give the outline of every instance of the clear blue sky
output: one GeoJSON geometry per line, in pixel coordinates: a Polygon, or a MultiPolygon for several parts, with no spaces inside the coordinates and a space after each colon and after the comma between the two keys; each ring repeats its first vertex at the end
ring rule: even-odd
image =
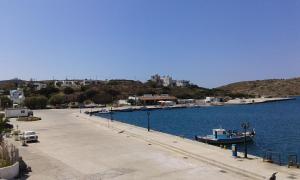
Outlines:
{"type": "Polygon", "coordinates": [[[0,79],[10,79],[16,77],[24,79],[40,79],[91,78],[105,79],[118,78],[145,80],[153,74],[171,75],[176,79],[187,79],[201,86],[208,87],[215,87],[235,81],[274,78],[286,78],[300,76],[300,0],[295,0],[0,0],[0,79]]]}

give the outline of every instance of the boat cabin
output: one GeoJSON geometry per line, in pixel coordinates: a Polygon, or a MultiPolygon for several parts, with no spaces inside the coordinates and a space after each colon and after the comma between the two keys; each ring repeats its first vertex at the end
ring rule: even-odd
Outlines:
{"type": "Polygon", "coordinates": [[[228,137],[227,136],[226,130],[224,129],[213,129],[213,134],[215,139],[220,139],[228,137]]]}

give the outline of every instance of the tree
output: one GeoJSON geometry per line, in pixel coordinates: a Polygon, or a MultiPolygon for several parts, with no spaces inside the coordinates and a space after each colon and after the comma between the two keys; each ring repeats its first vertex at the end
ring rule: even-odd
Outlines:
{"type": "Polygon", "coordinates": [[[0,101],[1,105],[0,103],[1,108],[5,108],[3,109],[7,108],[12,107],[13,103],[7,96],[2,96],[0,97],[0,101]]]}
{"type": "Polygon", "coordinates": [[[85,94],[86,98],[89,99],[91,99],[99,92],[95,89],[90,89],[86,91],[85,94]]]}
{"type": "Polygon", "coordinates": [[[52,86],[48,86],[45,88],[41,89],[38,93],[41,95],[45,96],[49,98],[51,95],[59,92],[59,89],[52,86]]]}
{"type": "Polygon", "coordinates": [[[45,109],[47,106],[48,99],[44,96],[36,96],[32,97],[27,97],[25,100],[25,106],[26,106],[31,109],[45,109]]]}
{"type": "Polygon", "coordinates": [[[78,102],[81,100],[79,99],[80,93],[74,93],[72,94],[65,95],[65,99],[66,103],[74,102],[78,102]]]}
{"type": "Polygon", "coordinates": [[[106,92],[107,93],[113,97],[117,97],[115,96],[122,94],[118,91],[113,89],[110,89],[106,90],[106,92]]]}
{"type": "Polygon", "coordinates": [[[93,102],[97,104],[107,104],[112,103],[113,99],[112,101],[112,96],[109,94],[105,92],[100,92],[96,94],[92,99],[93,102]]]}
{"type": "Polygon", "coordinates": [[[53,95],[49,100],[49,103],[52,105],[57,106],[55,105],[60,105],[65,103],[65,96],[62,94],[55,94],[57,95],[53,95]]]}
{"type": "Polygon", "coordinates": [[[80,93],[78,96],[77,102],[78,101],[79,103],[83,103],[86,99],[87,101],[87,98],[85,94],[84,93],[80,93]]]}
{"type": "Polygon", "coordinates": [[[55,84],[57,87],[61,87],[62,83],[63,82],[58,82],[55,84]]]}
{"type": "Polygon", "coordinates": [[[4,119],[4,114],[0,114],[0,142],[3,142],[3,134],[11,131],[12,127],[12,125],[8,124],[9,120],[5,118],[4,119]]]}
{"type": "Polygon", "coordinates": [[[64,94],[68,94],[66,95],[73,94],[74,93],[74,89],[70,87],[66,87],[64,90],[64,94]]]}
{"type": "Polygon", "coordinates": [[[153,82],[155,81],[148,80],[146,83],[146,85],[152,88],[158,88],[162,87],[161,83],[159,82],[153,82]]]}

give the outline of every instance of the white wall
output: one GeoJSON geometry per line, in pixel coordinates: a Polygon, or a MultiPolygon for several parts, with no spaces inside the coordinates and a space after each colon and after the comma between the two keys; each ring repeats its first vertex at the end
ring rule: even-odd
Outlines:
{"type": "Polygon", "coordinates": [[[29,110],[30,109],[6,109],[5,112],[5,117],[9,118],[18,117],[24,117],[28,116],[29,110]]]}
{"type": "Polygon", "coordinates": [[[16,162],[14,165],[2,168],[0,168],[0,178],[3,179],[12,179],[18,176],[19,174],[19,162],[16,162]]]}

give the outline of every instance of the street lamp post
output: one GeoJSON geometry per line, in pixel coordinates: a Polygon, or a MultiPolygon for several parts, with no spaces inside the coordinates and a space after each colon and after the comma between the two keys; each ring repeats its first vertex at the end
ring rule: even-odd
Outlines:
{"type": "Polygon", "coordinates": [[[112,112],[113,109],[111,105],[110,114],[110,118],[112,122],[113,120],[113,110],[112,112]]]}
{"type": "Polygon", "coordinates": [[[148,126],[148,132],[150,132],[150,111],[147,111],[148,123],[147,128],[148,126]]]}
{"type": "Polygon", "coordinates": [[[247,158],[247,144],[246,140],[247,136],[246,137],[247,130],[250,126],[249,122],[244,122],[246,123],[242,123],[242,125],[241,125],[244,130],[244,158],[247,158]]]}

